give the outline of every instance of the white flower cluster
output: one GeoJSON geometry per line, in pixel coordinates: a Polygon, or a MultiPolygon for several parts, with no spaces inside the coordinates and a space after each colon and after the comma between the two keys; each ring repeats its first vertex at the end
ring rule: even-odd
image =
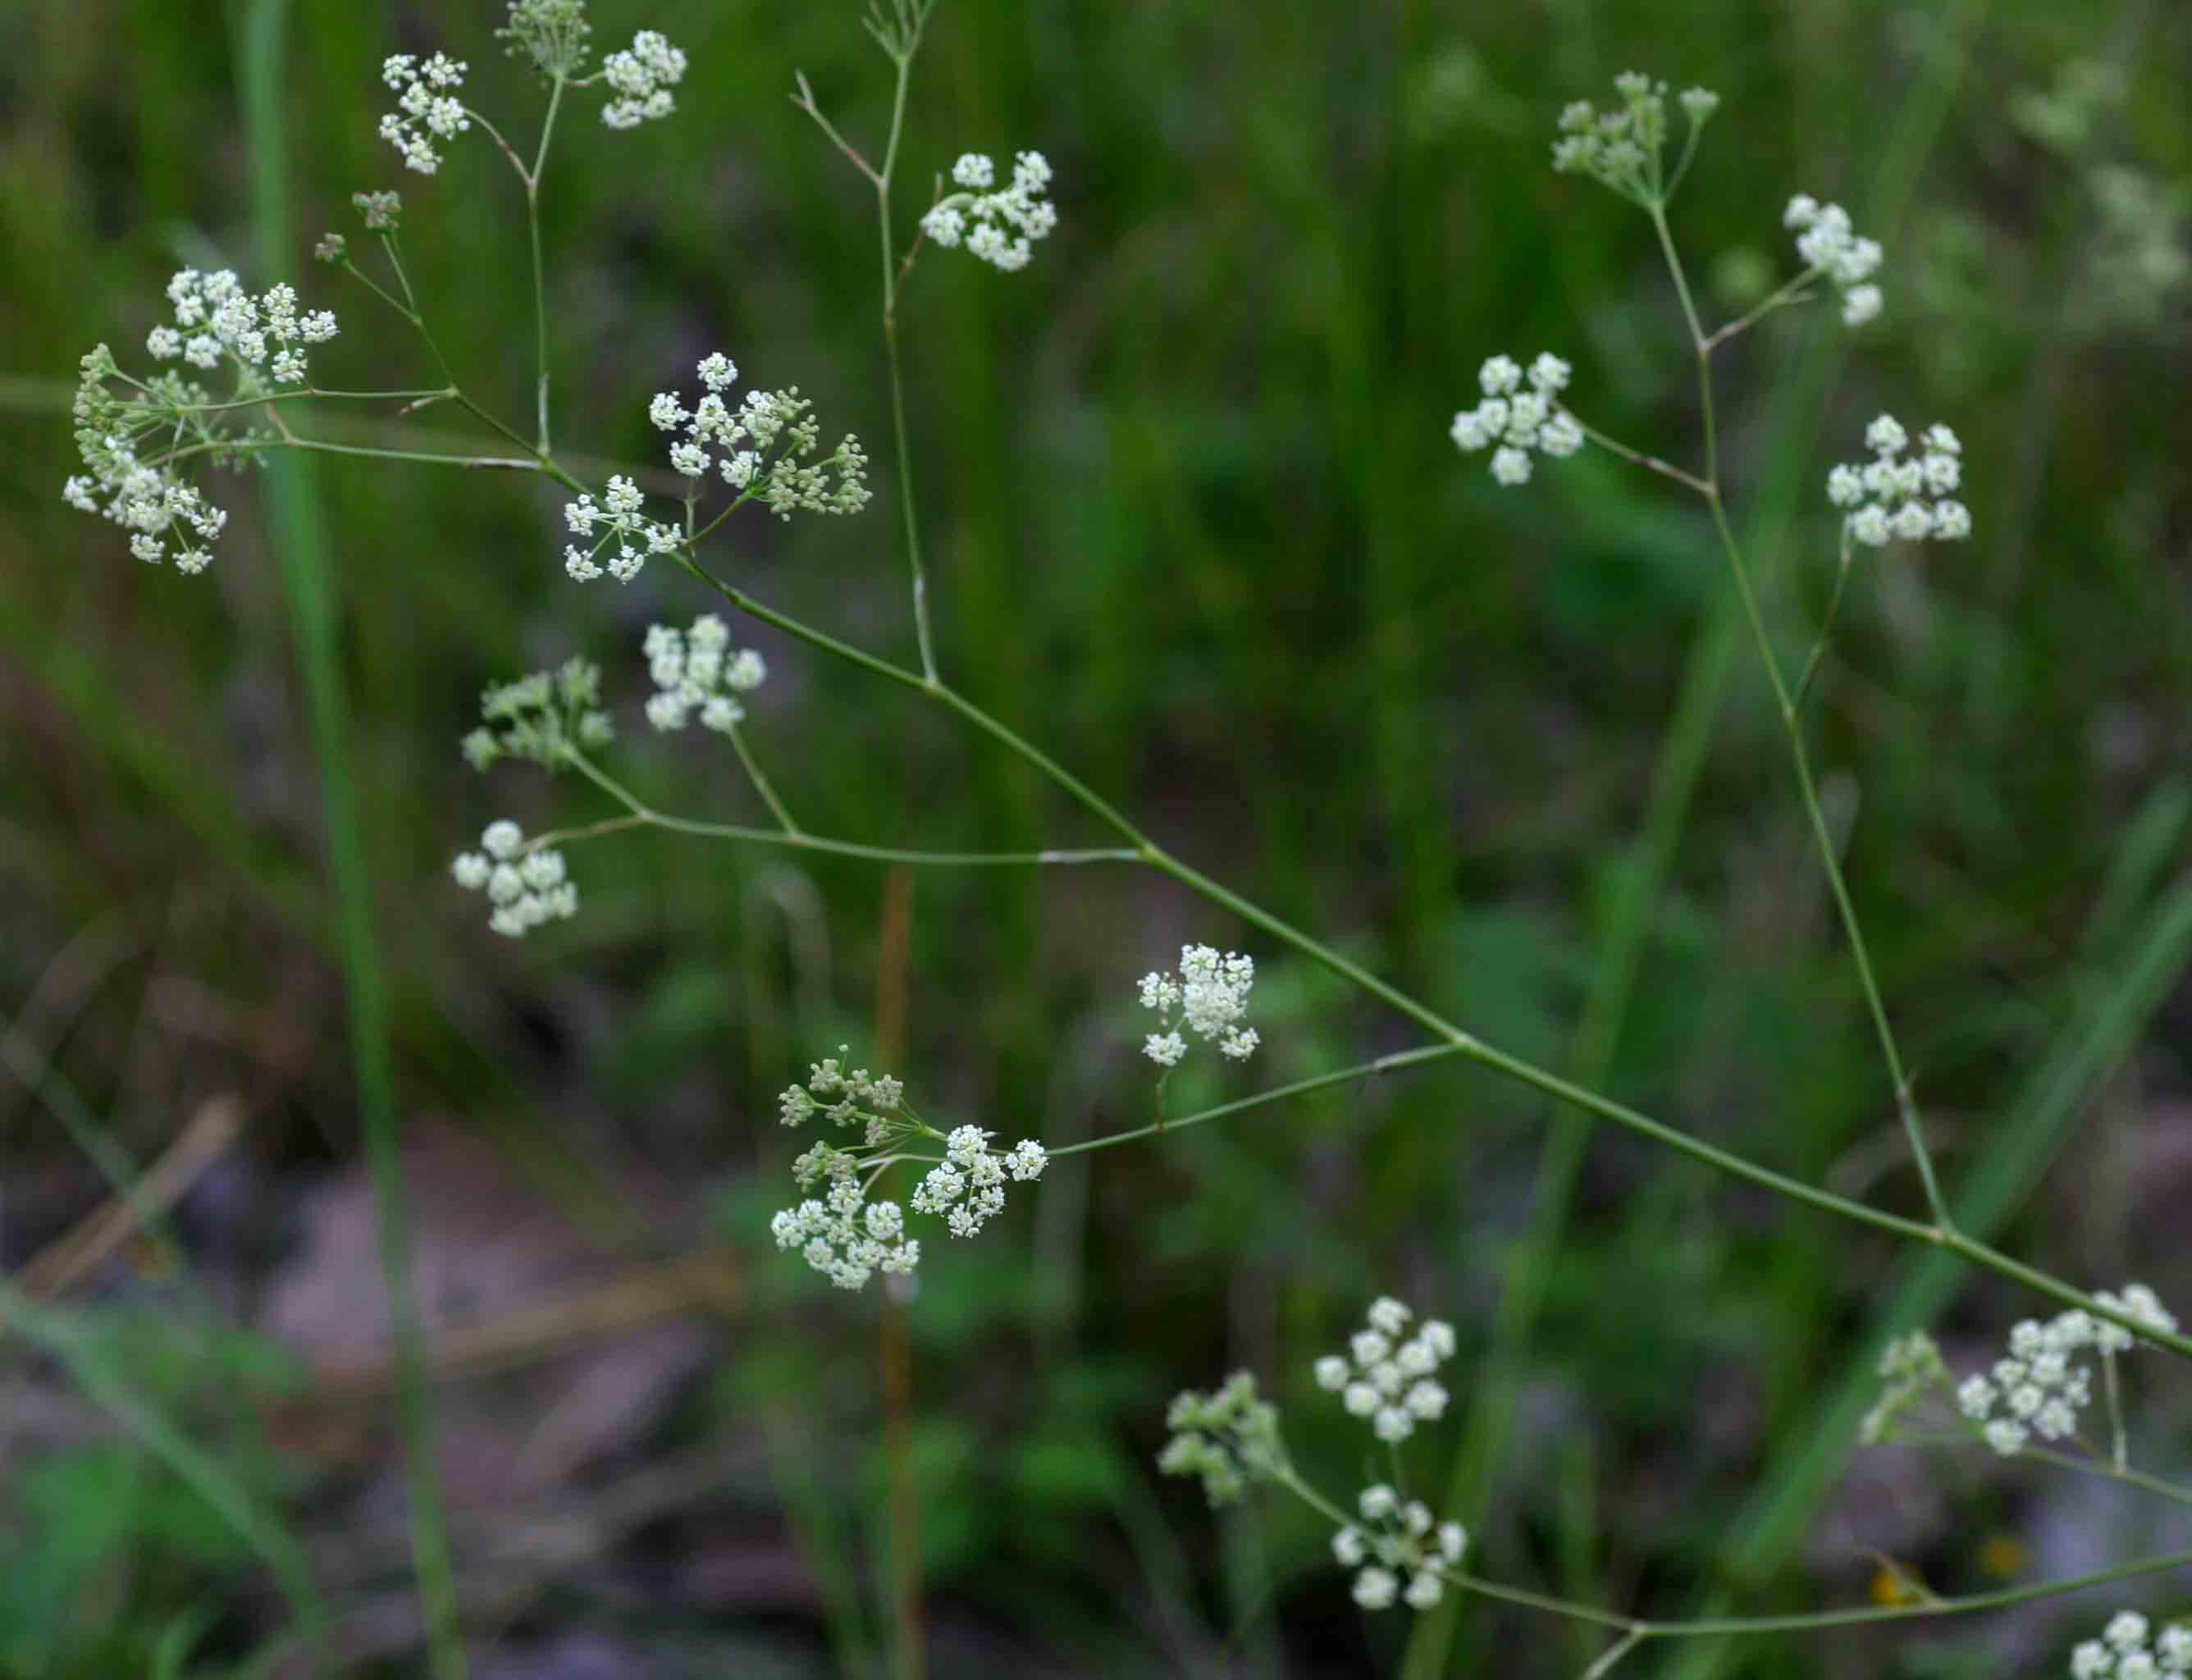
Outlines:
{"type": "Polygon", "coordinates": [[[433,140],[451,139],[471,128],[471,119],[458,94],[469,66],[437,52],[422,62],[413,54],[391,54],[385,60],[381,77],[386,87],[398,94],[399,111],[384,114],[379,129],[380,136],[395,146],[408,168],[427,175],[437,172],[441,160],[433,140]]]}
{"type": "MultiPolygon", "coordinates": [[[[2067,1438],[2076,1432],[2078,1414],[2091,1398],[2092,1369],[2075,1361],[2090,1350],[2106,1361],[2132,1348],[2136,1340],[2131,1331],[2075,1308],[2044,1323],[2026,1319],[2012,1327],[2006,1355],[1987,1373],[1967,1377],[1955,1390],[1957,1406],[1996,1452],[2009,1456],[2021,1450],[2034,1434],[2050,1441],[2067,1438]]],[[[2178,1323],[2146,1285],[2131,1283],[2119,1294],[2103,1291],[2095,1296],[2102,1304],[2159,1330],[2174,1332],[2178,1323]]]]}
{"type": "Polygon", "coordinates": [[[1348,1355],[1327,1355],[1316,1362],[1315,1374],[1318,1386],[1339,1394],[1349,1414],[1367,1420],[1379,1440],[1393,1444],[1408,1438],[1420,1424],[1441,1419],[1451,1397],[1435,1374],[1454,1352],[1456,1343],[1453,1327],[1440,1319],[1425,1320],[1412,1337],[1406,1334],[1413,1312],[1404,1303],[1383,1296],[1370,1305],[1365,1326],[1350,1337],[1348,1355]]]}
{"type": "MultiPolygon", "coordinates": [[[[1953,1390],[1954,1408],[1988,1445],[2005,1457],[2021,1452],[2035,1436],[2049,1442],[2074,1438],[2092,1391],[2092,1372],[2086,1359],[2096,1354],[2105,1364],[2135,1346],[2133,1332],[2075,1308],[2044,1322],[2029,1318],[2012,1327],[2006,1355],[1985,1372],[1955,1383],[1935,1342],[1921,1330],[1895,1339],[1885,1349],[1878,1369],[1885,1383],[1881,1398],[1864,1419],[1860,1437],[1868,1444],[1891,1438],[1897,1422],[1929,1396],[1953,1390]]],[[[2110,1309],[2161,1332],[2175,1332],[2177,1323],[2149,1288],[2134,1282],[2118,1292],[2098,1291],[2094,1299],[2110,1309]]]]}
{"type": "Polygon", "coordinates": [[[197,489],[178,478],[168,467],[141,465],[130,443],[120,433],[110,433],[79,445],[90,475],[71,476],[63,484],[63,500],[80,511],[100,514],[130,530],[129,550],[138,558],[156,565],[166,559],[168,539],[182,534],[173,561],[180,573],[195,575],[211,562],[210,543],[222,533],[227,519],[226,511],[207,502],[197,489]]]}
{"type": "Polygon", "coordinates": [[[2192,1674],[2192,1623],[2178,1622],[2168,1625],[2149,1640],[2151,1626],[2145,1614],[2126,1609],[2110,1617],[2100,1638],[2081,1641],[2072,1649],[2069,1671],[2074,1680],[2161,1680],[2164,1676],[2192,1674]]]}
{"type": "MultiPolygon", "coordinates": [[[[705,391],[689,412],[675,392],[657,392],[648,405],[649,420],[659,431],[682,434],[668,449],[671,468],[691,482],[691,494],[713,465],[737,494],[734,506],[752,497],[787,521],[796,511],[842,515],[859,511],[871,497],[865,478],[867,459],[856,437],[848,434],[832,454],[819,462],[809,460],[819,445],[819,426],[796,387],[748,392],[734,412],[723,395],[738,380],[738,368],[728,357],[715,351],[697,363],[696,373],[705,391]],[[723,451],[719,460],[709,454],[711,445],[723,451]]],[[[605,567],[598,557],[614,540],[617,551],[605,563],[608,574],[623,583],[636,576],[648,554],[674,552],[688,540],[681,526],[653,519],[643,513],[644,496],[632,479],[612,477],[599,506],[588,493],[564,508],[571,533],[593,540],[586,550],[568,545],[565,555],[567,574],[582,582],[600,577],[605,567]]]]}
{"type": "Polygon", "coordinates": [[[568,880],[561,852],[527,844],[519,825],[505,819],[490,824],[482,832],[480,851],[459,854],[450,867],[454,880],[466,890],[484,891],[493,905],[488,924],[498,934],[517,938],[551,919],[566,919],[575,914],[579,904],[575,885],[568,880]]]}
{"type": "Polygon", "coordinates": [[[1285,1475],[1289,1468],[1275,1406],[1259,1398],[1253,1374],[1236,1371],[1222,1386],[1207,1396],[1189,1390],[1175,1397],[1167,1413],[1167,1428],[1173,1432],[1156,1460],[1162,1474],[1200,1477],[1209,1503],[1215,1507],[1236,1501],[1251,1483],[1271,1481],[1285,1475]]]}
{"type": "Polygon", "coordinates": [[[959,157],[951,171],[954,183],[963,190],[941,197],[922,219],[922,231],[938,245],[950,249],[963,244],[971,254],[1005,272],[1024,269],[1030,260],[1032,243],[1047,237],[1058,224],[1057,209],[1045,196],[1053,175],[1042,152],[1018,152],[1010,186],[995,191],[996,170],[990,157],[969,152],[959,157]]]}
{"type": "Polygon", "coordinates": [[[186,268],[173,276],[166,292],[174,309],[175,325],[155,327],[148,335],[146,350],[157,361],[179,358],[200,369],[212,370],[227,361],[254,370],[264,366],[277,384],[302,385],[308,371],[304,346],[330,340],[339,331],[336,317],[328,310],[300,314],[296,292],[288,283],[277,283],[257,299],[243,291],[231,270],[204,273],[186,268]]]}
{"type": "Polygon", "coordinates": [[[1949,1372],[1936,1342],[1925,1331],[1918,1330],[1889,1340],[1875,1368],[1884,1385],[1881,1398],[1862,1420],[1859,1439],[1866,1445],[1876,1444],[1891,1437],[1894,1425],[1924,1398],[1948,1384],[1949,1372]]]}
{"type": "Polygon", "coordinates": [[[1828,476],[1827,494],[1830,503],[1845,511],[1845,527],[1852,540],[1869,546],[1883,546],[1892,540],[1962,540],[1971,535],[1972,523],[1969,509],[1952,494],[1961,487],[1961,441],[1947,426],[1935,423],[1921,437],[1922,454],[1904,459],[1910,440],[1904,427],[1892,415],[1881,414],[1869,425],[1865,437],[1874,459],[1863,463],[1835,465],[1828,476]]]}
{"type": "Polygon", "coordinates": [[[637,31],[630,49],[605,55],[599,74],[616,96],[602,109],[603,124],[614,129],[631,129],[647,121],[671,116],[676,106],[670,89],[682,81],[688,66],[687,55],[655,31],[637,31]]]}
{"type": "Polygon", "coordinates": [[[1144,1054],[1167,1069],[1177,1066],[1187,1053],[1187,1040],[1171,1025],[1176,1010],[1184,1025],[1207,1042],[1216,1042],[1222,1054],[1235,1060],[1246,1060],[1260,1043],[1257,1030],[1239,1025],[1255,979],[1253,958],[1241,953],[1221,953],[1208,946],[1184,946],[1177,977],[1152,971],[1141,980],[1139,997],[1143,1008],[1156,1010],[1167,1031],[1145,1037],[1144,1054]]]}
{"type": "Polygon", "coordinates": [[[503,757],[524,758],[554,770],[566,762],[571,747],[599,747],[614,738],[611,719],[600,706],[600,669],[587,660],[574,658],[556,672],[540,671],[486,689],[482,700],[482,726],[465,736],[460,745],[464,755],[476,769],[483,770],[503,757]]]}
{"type": "Polygon", "coordinates": [[[910,1200],[916,1212],[944,1216],[953,1237],[971,1237],[1005,1207],[1005,1180],[1025,1182],[1038,1179],[1047,1163],[1047,1153],[1039,1141],[1025,1138],[1004,1155],[990,1153],[986,1134],[979,1128],[962,1124],[947,1134],[945,1160],[931,1169],[910,1200]]]}
{"type": "Polygon", "coordinates": [[[208,565],[228,516],[167,463],[187,456],[218,466],[247,454],[260,442],[240,421],[244,404],[281,385],[302,386],[308,372],[305,347],[334,338],[339,326],[331,311],[303,312],[294,288],[280,283],[257,297],[245,291],[233,271],[186,269],[174,274],[166,289],[174,320],[150,330],[146,348],[154,360],[209,371],[226,366],[236,378],[233,400],[216,405],[211,392],[173,367],[141,381],[122,372],[105,344],[83,357],[74,404],[75,434],[84,472],[66,478],[62,499],[78,511],[102,515],[128,530],[131,552],[151,564],[172,558],[180,572],[196,574],[208,565]],[[128,390],[118,396],[108,381],[119,380],[128,390]]]}
{"type": "Polygon", "coordinates": [[[1471,453],[1497,443],[1490,461],[1491,477],[1503,487],[1526,483],[1533,474],[1532,448],[1556,459],[1576,454],[1585,440],[1579,423],[1561,406],[1558,397],[1571,379],[1571,364],[1550,352],[1540,352],[1528,369],[1529,390],[1521,390],[1524,371],[1510,357],[1495,354],[1482,364],[1479,374],[1483,399],[1476,409],[1458,412],[1449,432],[1458,449],[1471,453]]]}
{"type": "Polygon", "coordinates": [[[857,1121],[867,1123],[866,1146],[881,1147],[887,1140],[888,1117],[900,1108],[904,1100],[903,1083],[888,1075],[872,1076],[865,1069],[845,1069],[842,1061],[848,1047],[840,1046],[840,1054],[812,1065],[806,1086],[790,1086],[779,1098],[779,1117],[782,1124],[796,1129],[818,1116],[842,1127],[857,1121]]]}
{"type": "Polygon", "coordinates": [[[910,1200],[913,1211],[944,1216],[953,1236],[973,1236],[1005,1205],[1004,1181],[1030,1182],[1040,1177],[1049,1159],[1042,1144],[1028,1138],[1002,1155],[990,1153],[985,1132],[969,1125],[939,1134],[913,1111],[897,1078],[845,1067],[840,1055],[812,1065],[807,1083],[787,1089],[779,1100],[781,1123],[796,1129],[819,1117],[840,1126],[861,1125],[862,1145],[848,1150],[822,1140],[796,1159],[793,1176],[803,1188],[826,1179],[830,1186],[823,1199],[808,1199],[775,1215],[771,1226],[780,1249],[800,1248],[810,1265],[842,1287],[858,1289],[876,1272],[910,1272],[920,1259],[920,1243],[905,1237],[905,1212],[896,1202],[866,1203],[859,1175],[870,1158],[916,1136],[944,1143],[946,1158],[930,1171],[910,1200]]]}
{"type": "MultiPolygon", "coordinates": [[[[1662,154],[1668,134],[1665,98],[1668,85],[1632,70],[1614,78],[1622,108],[1599,112],[1590,101],[1573,101],[1564,108],[1558,120],[1561,135],[1552,145],[1552,162],[1556,172],[1584,174],[1641,205],[1661,201],[1666,188],[1663,180],[1662,154]]],[[[1691,142],[1721,102],[1715,92],[1693,87],[1681,92],[1677,100],[1692,129],[1691,142]]]]}
{"type": "Polygon", "coordinates": [[[606,562],[606,570],[620,583],[629,583],[641,570],[648,555],[676,551],[685,541],[684,533],[676,525],[652,519],[643,513],[644,494],[631,478],[618,474],[610,477],[603,494],[603,505],[597,505],[590,493],[583,493],[563,510],[571,533],[592,539],[591,547],[583,551],[574,545],[566,546],[566,573],[578,581],[590,581],[601,576],[605,567],[597,557],[614,540],[618,551],[606,562]],[[604,529],[596,535],[597,523],[604,529]]]}
{"type": "Polygon", "coordinates": [[[646,704],[647,720],[659,731],[682,729],[696,711],[702,728],[728,734],[745,714],[737,695],[759,688],[767,673],[761,654],[751,649],[731,650],[728,626],[715,614],[697,618],[687,631],[660,625],[649,626],[643,646],[657,692],[646,704]]]}
{"type": "Polygon", "coordinates": [[[1883,305],[1881,288],[1870,280],[1881,264],[1882,251],[1878,241],[1854,235],[1848,214],[1837,203],[1821,204],[1807,194],[1792,196],[1784,213],[1784,226],[1797,232],[1796,249],[1807,266],[1827,277],[1841,294],[1843,323],[1852,327],[1865,324],[1879,317],[1883,305]]]}
{"type": "Polygon", "coordinates": [[[920,1261],[921,1243],[905,1235],[903,1209],[895,1201],[866,1202],[853,1157],[842,1151],[826,1152],[829,1187],[821,1199],[809,1198],[773,1216],[772,1231],[779,1249],[799,1249],[810,1266],[842,1289],[860,1289],[876,1272],[910,1274],[920,1261]]]}
{"type": "Polygon", "coordinates": [[[1468,1533],[1459,1522],[1436,1523],[1430,1508],[1419,1500],[1402,1500],[1393,1487],[1380,1483],[1362,1489],[1356,1504],[1361,1522],[1345,1525],[1334,1533],[1331,1545],[1334,1558],[1343,1567],[1357,1570],[1351,1595],[1362,1609],[1377,1611],[1391,1608],[1397,1597],[1415,1610],[1429,1610],[1441,1601],[1444,1589],[1443,1571],[1458,1568],[1466,1554],[1468,1533]],[[1401,1588],[1401,1575],[1409,1577],[1405,1591],[1401,1588]]]}

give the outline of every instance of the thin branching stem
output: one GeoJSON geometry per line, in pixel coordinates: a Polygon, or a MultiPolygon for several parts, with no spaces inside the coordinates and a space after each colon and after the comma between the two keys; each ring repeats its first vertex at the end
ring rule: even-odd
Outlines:
{"type": "Polygon", "coordinates": [[[1803,808],[1847,939],[1933,1223],[1945,1240],[1955,1230],[1924,1133],[1910,1083],[1873,969],[1868,946],[1840,865],[1835,840],[1818,798],[1795,698],[1781,668],[1741,549],[1727,517],[1721,483],[1711,364],[1713,342],[1702,328],[1687,279],[1661,202],[1647,206],[1681,302],[1696,356],[1706,458],[1707,502],[1776,702],[1793,763],[1803,808]]]}
{"type": "MultiPolygon", "coordinates": [[[[1494,1581],[1440,1563],[1431,1565],[1447,1584],[1474,1595],[1619,1631],[1631,1641],[1797,1632],[1968,1614],[2012,1606],[2147,1575],[2192,1568],[2192,1551],[2180,1551],[2130,1561],[2090,1573],[1978,1594],[1928,1597],[1912,1602],[1774,1615],[1656,1620],[1625,1616],[1588,1603],[1494,1581]]],[[[1334,1502],[1309,1485],[1290,1466],[1280,1469],[1274,1479],[1337,1526],[1351,1526],[1355,1521],[1334,1502]]]]}

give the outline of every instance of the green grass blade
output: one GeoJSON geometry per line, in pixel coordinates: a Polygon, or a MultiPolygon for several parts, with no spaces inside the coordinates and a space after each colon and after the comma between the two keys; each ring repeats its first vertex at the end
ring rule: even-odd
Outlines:
{"type": "MultiPolygon", "coordinates": [[[[345,702],[336,647],[336,610],[328,533],[307,462],[280,457],[265,468],[267,517],[291,610],[319,767],[346,984],[350,1031],[362,1136],[373,1184],[381,1260],[388,1299],[414,1554],[433,1672],[439,1680],[460,1680],[465,1670],[453,1562],[440,1504],[412,1269],[408,1212],[397,1138],[391,1059],[368,876],[345,742],[345,702]]],[[[289,8],[286,0],[253,0],[239,18],[239,72],[251,166],[249,194],[262,266],[271,277],[289,272],[293,254],[288,202],[288,134],[283,110],[289,8]]]]}

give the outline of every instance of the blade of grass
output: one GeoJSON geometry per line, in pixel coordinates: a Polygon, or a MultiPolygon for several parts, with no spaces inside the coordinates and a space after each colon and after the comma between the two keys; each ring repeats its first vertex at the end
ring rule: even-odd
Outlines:
{"type": "MultiPolygon", "coordinates": [[[[360,1123],[372,1183],[398,1387],[397,1408],[414,1559],[432,1671],[438,1680],[460,1680],[465,1671],[450,1547],[440,1506],[410,1254],[409,1216],[397,1137],[392,1067],[368,876],[345,743],[345,699],[336,649],[336,608],[325,518],[307,462],[284,455],[268,463],[265,474],[267,517],[291,611],[321,778],[329,855],[337,903],[360,1123]]],[[[238,67],[250,164],[250,208],[263,267],[271,276],[288,272],[292,254],[284,84],[288,0],[251,0],[238,17],[238,67]]]]}
{"type": "MultiPolygon", "coordinates": [[[[2066,1029],[2037,1067],[1974,1170],[1950,1197],[1960,1226],[1973,1235],[1989,1238],[2016,1210],[2060,1146],[2079,1111],[2079,1100],[2128,1053],[2192,957],[2192,877],[2179,880],[2152,909],[2128,963],[2112,984],[2075,986],[2077,1007],[2066,1029]]],[[[1880,1340],[1927,1323],[1942,1310],[1967,1272],[1955,1255],[1930,1250],[1908,1259],[1883,1310],[1873,1320],[1877,1336],[1853,1350],[1812,1415],[1784,1433],[1791,1446],[1766,1477],[1747,1510],[1731,1528],[1726,1549],[1729,1575],[1738,1586],[1764,1581],[1786,1563],[1856,1442],[1858,1421],[1878,1389],[1875,1369],[1880,1340]]],[[[1725,1671],[1733,1653],[1727,1641],[1702,1641],[1686,1649],[1672,1673],[1681,1680],[1704,1680],[1725,1671]]],[[[1700,1614],[1721,1614],[1733,1596],[1722,1587],[1704,1596],[1700,1614]]]]}
{"type": "MultiPolygon", "coordinates": [[[[1690,649],[1681,691],[1656,763],[1645,824],[1616,867],[1615,896],[1572,1051],[1571,1079],[1590,1089],[1605,1087],[1639,974],[1653,908],[1659,903],[1735,665],[1743,623],[1740,604],[1731,590],[1721,593],[1690,649]]],[[[1521,1358],[1534,1331],[1567,1221],[1594,1117],[1563,1104],[1555,1109],[1539,1157],[1533,1217],[1495,1317],[1493,1345],[1450,1472],[1447,1509],[1472,1529],[1480,1529],[1512,1425],[1520,1390],[1521,1358]]],[[[1757,494],[1744,537],[1748,552],[1779,552],[1796,517],[1804,472],[1822,426],[1824,403],[1848,355],[1846,334],[1814,334],[1770,396],[1761,430],[1783,442],[1757,494]]],[[[1963,74],[1967,56],[1961,49],[1984,18],[1988,0],[1969,0],[1946,26],[1960,48],[1936,57],[1934,71],[1906,100],[1867,201],[1868,221],[1884,226],[1899,222],[1963,74]]],[[[1415,1622],[1401,1671],[1406,1680],[1430,1680],[1444,1672],[1466,1601],[1457,1595],[1415,1622]]]]}

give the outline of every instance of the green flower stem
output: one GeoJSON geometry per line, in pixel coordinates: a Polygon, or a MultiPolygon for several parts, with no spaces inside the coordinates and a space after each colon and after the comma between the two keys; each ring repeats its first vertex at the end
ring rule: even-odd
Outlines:
{"type": "Polygon", "coordinates": [[[1795,700],[1781,670],[1738,540],[1727,518],[1720,481],[1716,425],[1710,362],[1713,340],[1704,332],[1662,202],[1647,206],[1692,334],[1697,360],[1706,461],[1706,500],[1775,698],[1797,778],[1801,801],[1851,950],[1934,1226],[1944,1240],[1954,1237],[1954,1226],[1944,1197],[1909,1079],[1871,963],[1869,950],[1837,857],[1835,842],[1819,803],[1795,700]]]}
{"type": "Polygon", "coordinates": [[[446,399],[459,395],[454,386],[425,390],[347,391],[307,386],[222,402],[186,406],[182,412],[187,415],[206,414],[313,397],[350,400],[396,400],[446,399]]]}
{"type": "Polygon", "coordinates": [[[2029,1444],[2020,1449],[2017,1456],[2032,1458],[2061,1467],[2121,1483],[2180,1505],[2192,1506],[2192,1489],[2189,1489],[2098,1455],[2085,1459],[2049,1449],[2029,1444]]]}
{"type": "MultiPolygon", "coordinates": [[[[1449,1586],[1481,1597],[1622,1631],[1631,1643],[1645,1640],[1796,1632],[1967,1614],[2019,1604],[2147,1575],[2192,1568],[2192,1551],[2180,1551],[2135,1560],[2086,1574],[1972,1595],[1924,1597],[1912,1603],[1775,1615],[1659,1621],[1624,1616],[1585,1603],[1494,1581],[1440,1564],[1436,1571],[1449,1586]]],[[[1357,1526],[1353,1517],[1309,1485],[1290,1467],[1282,1470],[1275,1479],[1337,1526],[1357,1526]]]]}
{"type": "Polygon", "coordinates": [[[537,381],[536,399],[539,452],[545,457],[551,449],[550,411],[550,371],[548,360],[544,264],[538,202],[539,184],[565,85],[565,78],[559,75],[554,79],[533,168],[524,175],[531,258],[534,315],[537,381]]]}
{"type": "Polygon", "coordinates": [[[1700,494],[1710,495],[1711,488],[1706,482],[1685,470],[1623,443],[1584,422],[1570,412],[1570,415],[1587,438],[1622,458],[1670,478],[1700,494]]]}
{"type": "Polygon", "coordinates": [[[578,841],[648,826],[699,837],[774,845],[886,863],[956,867],[1068,866],[1142,861],[1140,853],[1122,849],[1051,849],[1022,852],[949,852],[887,848],[819,837],[793,829],[772,829],[699,821],[656,812],[574,749],[567,762],[626,808],[630,814],[588,826],[539,834],[526,849],[529,851],[547,844],[578,841]]]}
{"type": "Polygon", "coordinates": [[[1088,1153],[1222,1118],[1307,1093],[1460,1054],[1460,1048],[1447,1043],[1390,1054],[1184,1115],[1172,1117],[1162,1123],[1121,1131],[1047,1151],[1051,1158],[1088,1153]]]}
{"type": "Polygon", "coordinates": [[[1830,645],[1832,635],[1853,562],[1852,540],[1846,524],[1841,538],[1837,573],[1815,643],[1799,677],[1791,697],[1794,706],[1800,713],[1810,688],[1830,645]]]}
{"type": "Polygon", "coordinates": [[[899,500],[910,569],[913,611],[923,677],[932,686],[937,683],[937,670],[914,492],[914,478],[897,322],[899,274],[893,245],[891,196],[913,60],[918,49],[923,12],[919,14],[902,51],[893,55],[896,71],[892,119],[882,163],[876,175],[883,302],[882,322],[890,380],[899,500]]]}
{"type": "Polygon", "coordinates": [[[1746,313],[1721,327],[1702,340],[1707,352],[1737,336],[1774,311],[1790,305],[1806,300],[1805,288],[1823,277],[1824,271],[1815,266],[1807,269],[1775,291],[1746,313]]]}
{"type": "Polygon", "coordinates": [[[801,831],[758,763],[738,723],[734,722],[728,731],[739,757],[758,793],[787,837],[797,837],[801,831]]]}

